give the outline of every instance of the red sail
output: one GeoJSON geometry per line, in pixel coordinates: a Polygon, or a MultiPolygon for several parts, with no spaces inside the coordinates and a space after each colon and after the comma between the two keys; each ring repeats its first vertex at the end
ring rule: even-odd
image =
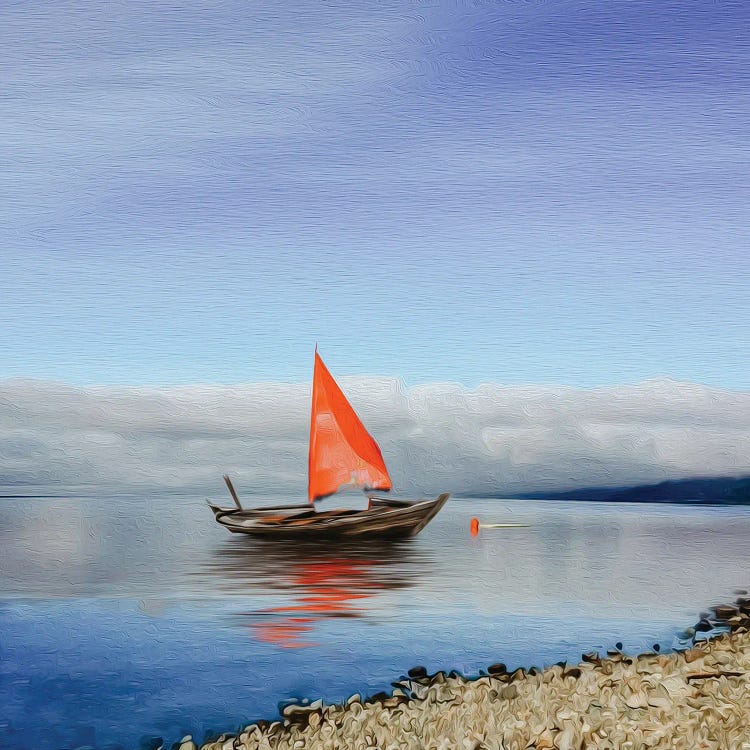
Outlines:
{"type": "Polygon", "coordinates": [[[309,460],[309,478],[308,495],[310,502],[334,493],[344,484],[353,484],[371,489],[391,490],[391,482],[378,445],[366,430],[316,351],[313,381],[309,460]]]}

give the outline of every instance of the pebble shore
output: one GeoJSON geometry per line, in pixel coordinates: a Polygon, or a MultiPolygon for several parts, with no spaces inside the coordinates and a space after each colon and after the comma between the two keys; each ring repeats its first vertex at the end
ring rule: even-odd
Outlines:
{"type": "MultiPolygon", "coordinates": [[[[343,705],[325,705],[321,702],[285,707],[282,721],[262,722],[246,727],[238,736],[225,735],[202,746],[202,750],[300,750],[304,748],[368,750],[551,750],[668,748],[672,750],[750,750],[750,599],[738,599],[734,605],[717,607],[703,618],[688,635],[724,628],[729,631],[705,641],[694,641],[689,649],[667,654],[647,653],[632,657],[612,650],[605,659],[596,654],[584,654],[582,662],[574,666],[561,663],[541,671],[520,669],[508,674],[503,664],[492,665],[481,677],[469,679],[455,673],[428,675],[420,668],[410,669],[409,678],[395,684],[393,692],[364,699],[355,694],[343,705]]],[[[185,737],[179,750],[197,750],[193,740],[185,737]]]]}

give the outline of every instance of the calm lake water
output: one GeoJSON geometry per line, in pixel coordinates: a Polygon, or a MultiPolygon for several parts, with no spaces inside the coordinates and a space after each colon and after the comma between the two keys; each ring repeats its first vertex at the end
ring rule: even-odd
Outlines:
{"type": "MultiPolygon", "coordinates": [[[[472,674],[498,660],[510,666],[544,666],[563,659],[577,661],[582,651],[611,648],[619,640],[629,651],[678,645],[680,632],[710,605],[731,600],[735,589],[750,585],[750,509],[659,505],[613,505],[545,501],[453,499],[418,538],[402,543],[315,547],[273,545],[231,535],[214,521],[202,497],[0,499],[0,748],[58,750],[82,746],[140,748],[162,737],[167,747],[188,732],[200,741],[208,734],[234,730],[256,718],[275,718],[280,701],[303,697],[341,700],[355,692],[373,695],[417,664],[472,674]],[[473,515],[487,523],[509,521],[529,524],[528,528],[485,530],[472,539],[468,526],[473,515]]],[[[257,498],[252,504],[280,501],[276,498],[257,498]]]]}

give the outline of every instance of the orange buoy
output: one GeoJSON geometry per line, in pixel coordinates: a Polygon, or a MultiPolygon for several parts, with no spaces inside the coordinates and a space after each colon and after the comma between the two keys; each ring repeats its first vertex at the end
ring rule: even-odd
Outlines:
{"type": "Polygon", "coordinates": [[[471,536],[475,537],[478,536],[480,529],[484,528],[491,529],[522,528],[527,528],[529,524],[511,523],[498,523],[484,524],[480,523],[478,518],[471,518],[470,527],[471,536]]]}

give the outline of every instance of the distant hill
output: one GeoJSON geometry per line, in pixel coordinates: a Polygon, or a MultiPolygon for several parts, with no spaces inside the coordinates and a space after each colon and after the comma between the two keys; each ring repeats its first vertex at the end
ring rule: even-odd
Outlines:
{"type": "Polygon", "coordinates": [[[591,488],[549,493],[525,493],[522,497],[540,499],[610,502],[632,502],[702,504],[750,505],[750,477],[736,478],[723,477],[676,480],[665,481],[658,484],[615,488],[591,488]]]}

